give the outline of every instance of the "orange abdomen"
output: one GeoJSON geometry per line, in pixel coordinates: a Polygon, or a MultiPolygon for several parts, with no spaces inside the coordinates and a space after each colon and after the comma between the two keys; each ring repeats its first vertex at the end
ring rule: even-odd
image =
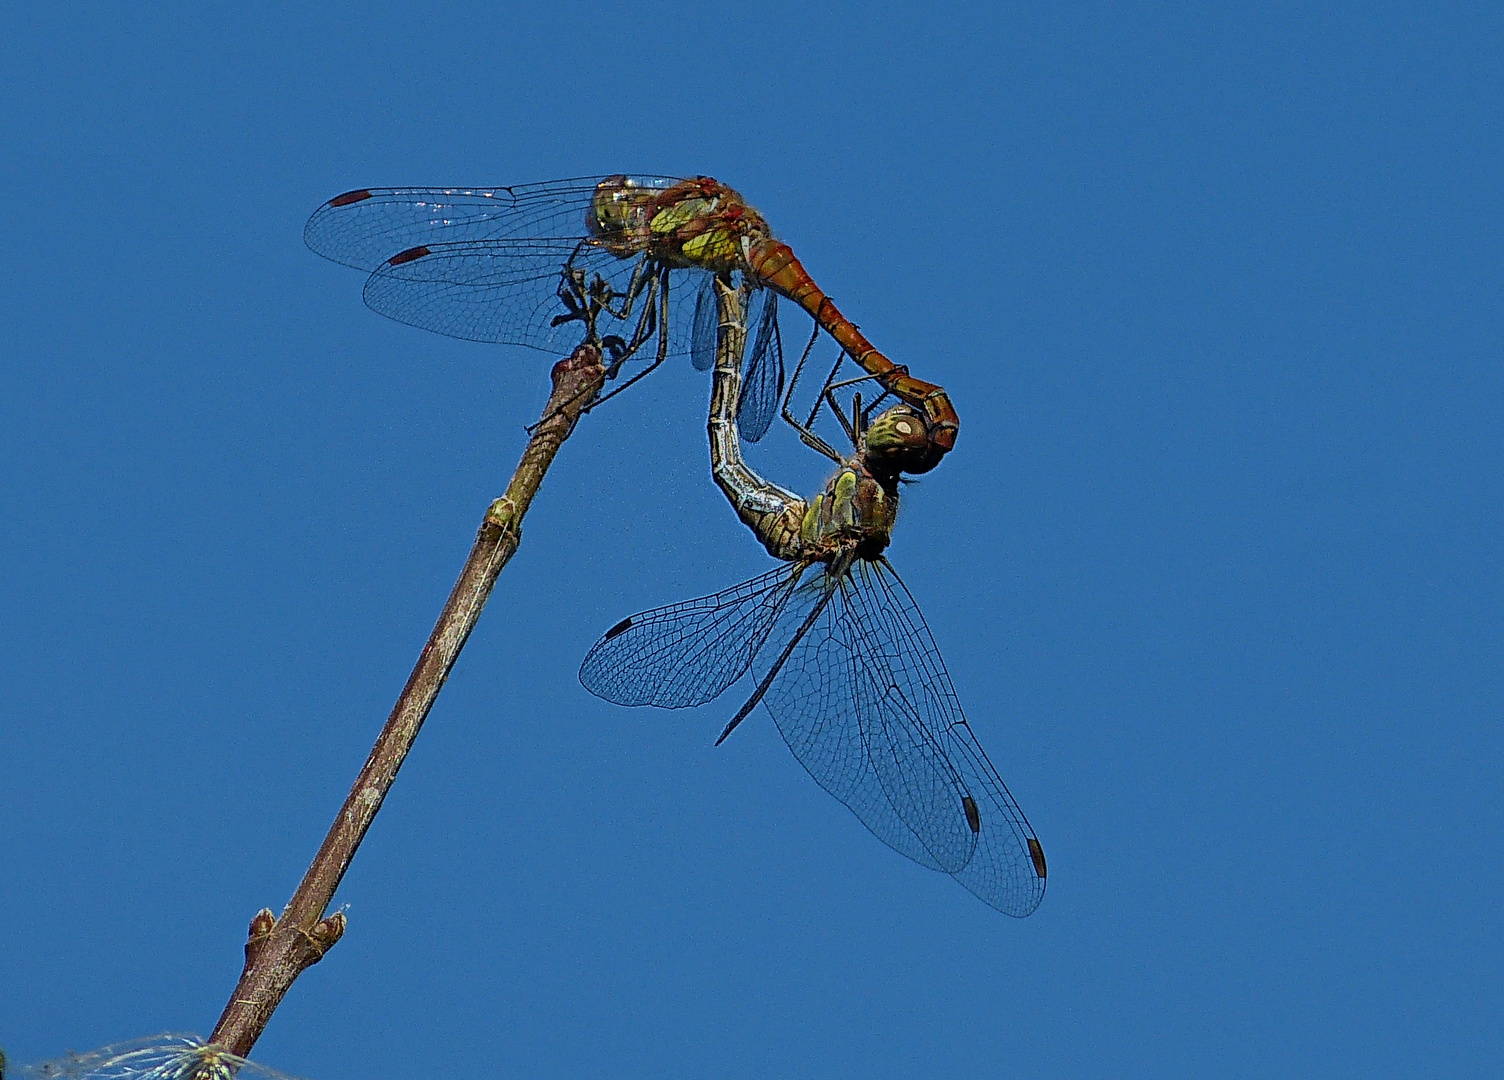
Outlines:
{"type": "Polygon", "coordinates": [[[749,268],[763,284],[800,306],[865,370],[876,377],[884,388],[906,403],[920,410],[929,423],[933,457],[923,468],[906,470],[916,472],[926,471],[954,446],[959,424],[957,415],[946,393],[941,387],[910,376],[906,367],[895,364],[871,344],[854,324],[841,313],[829,296],[820,289],[787,244],[768,238],[753,241],[747,253],[749,268]]]}

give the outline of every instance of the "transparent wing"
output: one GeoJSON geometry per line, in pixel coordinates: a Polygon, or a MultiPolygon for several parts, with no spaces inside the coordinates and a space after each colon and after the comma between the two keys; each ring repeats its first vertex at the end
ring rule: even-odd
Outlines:
{"type": "MultiPolygon", "coordinates": [[[[643,259],[620,259],[586,241],[567,239],[502,239],[418,246],[385,260],[370,276],[364,290],[365,303],[378,313],[415,327],[466,340],[528,346],[554,354],[567,353],[585,337],[583,323],[555,321],[567,311],[558,293],[566,264],[608,284],[615,295],[613,311],[603,311],[597,323],[598,333],[630,339],[642,316],[645,294],[628,303],[634,284],[646,271],[643,259]]],[[[685,270],[670,272],[669,323],[671,353],[687,351],[694,278],[702,275],[685,270]]]]}
{"type": "Polygon", "coordinates": [[[1045,887],[1045,861],[1038,839],[969,727],[932,636],[912,597],[886,560],[857,562],[836,581],[825,567],[808,574],[802,566],[783,567],[719,593],[633,616],[612,628],[587,654],[579,678],[590,692],[619,704],[682,707],[711,701],[750,668],[768,688],[762,700],[794,755],[818,783],[848,807],[880,840],[922,865],[948,873],[985,902],[1008,915],[1024,918],[1039,906],[1045,887]]]}
{"type": "Polygon", "coordinates": [[[654,705],[671,709],[699,705],[714,699],[746,671],[796,589],[803,568],[798,565],[782,567],[715,594],[633,615],[607,631],[588,653],[580,669],[580,682],[593,694],[620,705],[654,705]]]}
{"type": "MultiPolygon", "coordinates": [[[[325,203],[309,218],[304,231],[305,242],[316,254],[370,272],[399,252],[423,245],[493,239],[519,238],[524,239],[581,238],[587,234],[586,215],[598,184],[607,177],[597,176],[495,188],[406,187],[361,189],[344,193],[325,203]]],[[[635,176],[630,178],[642,187],[667,188],[680,181],[662,176],[635,176]]]]}
{"type": "Polygon", "coordinates": [[[737,416],[739,434],[748,441],[757,442],[766,434],[776,413],[784,385],[784,369],[781,341],[777,320],[778,297],[770,288],[756,290],[754,302],[756,313],[748,323],[756,328],[753,344],[745,362],[737,416]]]}
{"type": "Polygon", "coordinates": [[[693,320],[691,352],[692,361],[695,368],[702,371],[708,371],[714,366],[718,344],[719,315],[713,275],[704,274],[696,296],[693,320]]]}
{"type": "MultiPolygon", "coordinates": [[[[835,594],[788,658],[762,701],[797,759],[820,785],[851,809],[880,840],[924,866],[950,873],[961,870],[971,858],[977,841],[965,814],[963,782],[920,715],[893,700],[886,672],[872,670],[873,649],[863,638],[871,632],[864,619],[870,604],[860,596],[868,589],[866,563],[859,560],[837,585],[835,594]]],[[[754,674],[763,679],[787,641],[830,587],[829,574],[819,574],[800,586],[782,611],[767,644],[754,661],[754,674]]]]}
{"type": "Polygon", "coordinates": [[[1014,917],[1029,916],[1042,900],[1046,882],[1045,859],[1037,836],[976,738],[965,717],[939,651],[923,617],[907,589],[886,560],[856,564],[850,577],[853,586],[843,593],[856,645],[857,667],[869,675],[862,682],[864,692],[884,699],[873,711],[887,722],[902,715],[901,730],[922,733],[925,752],[937,748],[954,770],[973,803],[966,816],[975,827],[975,850],[960,869],[945,868],[965,887],[997,910],[1014,917]]]}
{"type": "MultiPolygon", "coordinates": [[[[573,240],[523,240],[437,244],[409,249],[382,263],[370,276],[364,290],[364,301],[376,312],[408,325],[467,340],[524,345],[553,352],[568,351],[584,337],[581,326],[552,326],[554,316],[566,311],[558,295],[563,265],[577,254],[580,244],[573,240]]],[[[620,261],[602,249],[580,252],[578,261],[586,265],[597,264],[608,274],[618,271],[620,261]]]]}

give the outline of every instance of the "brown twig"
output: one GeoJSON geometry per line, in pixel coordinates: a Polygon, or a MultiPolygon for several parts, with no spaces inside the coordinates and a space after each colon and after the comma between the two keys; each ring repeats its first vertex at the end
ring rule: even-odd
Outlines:
{"type": "Polygon", "coordinates": [[[298,974],[319,960],[344,932],[346,921],[342,911],[325,918],[325,911],[474,625],[499,574],[520,543],[520,524],[553,458],[604,381],[600,352],[585,344],[553,368],[553,391],[504,495],[487,512],[470,555],[434,629],[350,793],[302,881],[279,920],[266,908],[251,920],[243,973],[208,1042],[241,1057],[246,1057],[298,974]]]}

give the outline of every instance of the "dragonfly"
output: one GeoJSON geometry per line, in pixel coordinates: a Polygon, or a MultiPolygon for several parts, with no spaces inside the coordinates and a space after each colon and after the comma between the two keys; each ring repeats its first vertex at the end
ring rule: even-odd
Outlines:
{"type": "Polygon", "coordinates": [[[685,178],[616,174],[493,188],[372,188],[349,191],[325,202],[309,219],[303,237],[313,252],[368,273],[363,299],[373,310],[398,321],[457,338],[533,347],[556,355],[573,349],[580,336],[601,348],[613,379],[630,359],[647,363],[606,397],[645,377],[672,355],[688,354],[701,371],[714,366],[718,335],[715,277],[736,274],[750,284],[755,329],[736,410],[741,437],[757,442],[768,431],[784,390],[782,343],[777,324],[778,297],[795,303],[862,368],[922,419],[925,437],[905,452],[904,471],[917,474],[931,470],[954,445],[959,420],[944,388],[913,377],[877,349],[816,284],[787,244],[776,239],[764,218],[737,191],[709,177],[685,178]]]}
{"type": "Polygon", "coordinates": [[[719,736],[717,746],[761,703],[795,756],[818,784],[849,808],[884,843],[921,865],[946,873],[998,911],[1020,918],[1031,914],[1042,900],[1046,878],[1044,849],[972,731],[933,637],[917,604],[885,555],[897,514],[899,474],[892,451],[909,445],[923,429],[924,417],[902,401],[873,418],[855,395],[849,420],[825,391],[854,448],[819,494],[808,501],[758,476],[742,461],[734,416],[746,330],[740,318],[748,292],[718,278],[719,340],[709,420],[713,476],[741,518],[783,566],[714,594],[632,615],[610,628],[585,656],[579,677],[587,690],[618,705],[684,708],[713,701],[750,670],[756,687],[719,736]]]}

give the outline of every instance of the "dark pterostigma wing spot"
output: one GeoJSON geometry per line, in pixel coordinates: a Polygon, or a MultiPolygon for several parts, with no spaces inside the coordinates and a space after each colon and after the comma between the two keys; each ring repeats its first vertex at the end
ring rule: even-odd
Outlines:
{"type": "Polygon", "coordinates": [[[388,261],[388,265],[394,267],[415,261],[431,254],[431,249],[426,246],[417,246],[401,252],[391,257],[388,261]]]}
{"type": "Polygon", "coordinates": [[[587,690],[613,703],[678,708],[702,704],[715,698],[746,671],[804,571],[802,564],[781,567],[719,593],[636,614],[612,627],[592,648],[581,665],[580,680],[587,690]]]}
{"type": "Polygon", "coordinates": [[[372,191],[365,189],[350,191],[337,196],[330,200],[328,204],[331,208],[343,207],[372,198],[372,191]]]}
{"type": "Polygon", "coordinates": [[[1033,830],[970,729],[936,645],[911,595],[886,561],[856,561],[848,575],[818,654],[804,658],[791,694],[781,695],[776,684],[764,699],[791,748],[821,784],[854,811],[878,837],[918,863],[947,872],[985,902],[1013,917],[1028,916],[1038,905],[1045,889],[1044,855],[1033,830]]]}
{"type": "MultiPolygon", "coordinates": [[[[884,843],[924,866],[952,874],[967,865],[979,839],[966,822],[961,799],[969,791],[939,753],[921,717],[894,688],[898,679],[884,658],[906,647],[890,626],[869,616],[873,601],[862,597],[872,570],[858,558],[836,584],[828,603],[822,603],[831,584],[831,570],[797,590],[768,640],[793,641],[812,611],[818,611],[815,624],[804,631],[762,700],[796,758],[822,787],[845,805],[884,843]]],[[[767,676],[779,654],[764,649],[752,666],[759,681],[767,676]]]]}
{"type": "Polygon", "coordinates": [[[610,628],[605,634],[603,640],[609,640],[618,636],[632,626],[634,622],[634,618],[629,616],[610,628]]]}
{"type": "Polygon", "coordinates": [[[1040,842],[1032,837],[1028,837],[1027,843],[1030,856],[1032,860],[1037,877],[1042,880],[1046,878],[1046,868],[1045,857],[1040,842]]]}

